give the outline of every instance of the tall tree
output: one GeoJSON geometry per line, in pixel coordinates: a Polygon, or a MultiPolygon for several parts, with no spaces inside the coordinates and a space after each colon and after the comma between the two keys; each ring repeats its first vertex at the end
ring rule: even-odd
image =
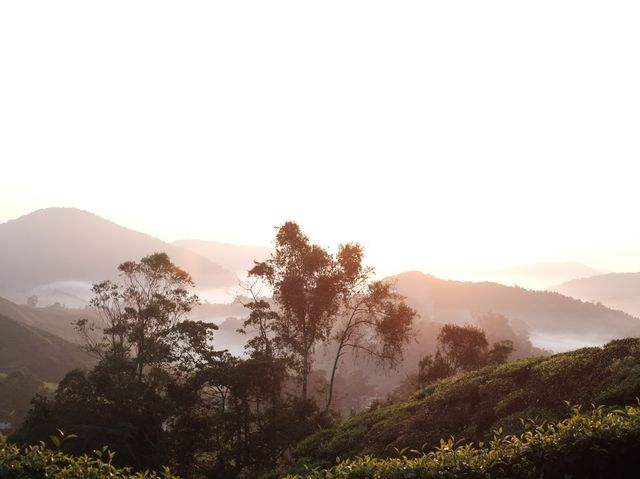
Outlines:
{"type": "MultiPolygon", "coordinates": [[[[138,381],[142,381],[145,368],[167,365],[175,360],[176,335],[188,331],[186,326],[179,324],[198,301],[198,297],[188,291],[194,284],[189,274],[171,262],[166,253],[156,253],[142,258],[139,262],[127,261],[119,266],[121,281],[116,283],[108,280],[95,284],[92,289],[94,296],[90,303],[98,312],[102,324],[89,324],[87,320],[79,320],[75,327],[85,340],[87,349],[102,359],[132,362],[138,381]]],[[[206,331],[216,327],[199,324],[206,331]]],[[[197,339],[192,333],[188,339],[197,339]]]]}
{"type": "Polygon", "coordinates": [[[278,346],[291,355],[294,360],[302,382],[302,399],[308,399],[308,377],[311,369],[313,349],[318,343],[327,339],[331,331],[334,317],[340,307],[340,297],[349,272],[348,265],[343,264],[318,245],[312,244],[296,223],[287,222],[277,229],[275,254],[269,259],[254,266],[248,274],[266,280],[273,292],[273,297],[278,306],[277,316],[272,324],[278,346]]]}
{"type": "Polygon", "coordinates": [[[404,298],[395,291],[391,284],[378,281],[369,282],[372,270],[362,269],[358,280],[346,294],[340,314],[332,334],[336,349],[330,377],[327,401],[324,409],[329,410],[332,402],[336,372],[340,361],[347,353],[363,354],[374,359],[383,365],[393,367],[402,357],[403,347],[409,339],[413,321],[418,313],[404,303],[404,298]]]}
{"type": "Polygon", "coordinates": [[[275,311],[267,301],[249,303],[253,313],[249,320],[259,331],[259,342],[270,348],[277,348],[291,359],[301,379],[303,400],[308,399],[308,382],[316,344],[337,341],[336,358],[333,365],[327,408],[330,406],[336,369],[342,357],[348,349],[366,351],[382,360],[397,360],[416,312],[406,306],[390,286],[371,282],[374,269],[363,266],[364,251],[360,245],[351,243],[340,245],[335,255],[310,241],[295,222],[288,221],[276,229],[275,252],[270,259],[256,264],[249,272],[250,276],[263,280],[272,291],[275,311]]]}
{"type": "Polygon", "coordinates": [[[159,467],[166,459],[163,454],[176,435],[170,428],[175,416],[180,414],[183,396],[173,393],[190,382],[192,377],[211,368],[213,364],[223,361],[224,353],[213,349],[212,338],[216,325],[187,320],[187,315],[198,298],[188,291],[193,284],[189,275],[171,262],[165,253],[156,253],[136,261],[125,262],[119,266],[120,282],[104,281],[93,286],[95,295],[91,303],[100,314],[101,322],[95,325],[83,319],[75,325],[85,340],[87,349],[98,357],[98,363],[91,372],[71,371],[61,383],[53,399],[42,398],[36,401],[23,428],[16,435],[23,440],[35,441],[45,438],[57,429],[77,433],[82,439],[69,445],[76,452],[87,452],[109,444],[119,451],[117,460],[142,469],[159,467]]]}
{"type": "Polygon", "coordinates": [[[435,355],[428,355],[422,358],[419,363],[419,369],[416,379],[417,384],[426,384],[462,372],[470,371],[491,364],[498,364],[505,363],[514,350],[513,342],[509,340],[498,341],[490,348],[484,330],[476,326],[467,324],[462,326],[451,324],[445,324],[441,329],[438,335],[438,349],[435,355]]]}

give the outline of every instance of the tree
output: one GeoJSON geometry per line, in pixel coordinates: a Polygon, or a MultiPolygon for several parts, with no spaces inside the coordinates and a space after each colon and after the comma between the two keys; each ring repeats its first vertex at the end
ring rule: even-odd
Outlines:
{"type": "Polygon", "coordinates": [[[32,295],[27,298],[27,304],[29,307],[36,308],[38,304],[39,299],[37,295],[32,295]]]}
{"type": "Polygon", "coordinates": [[[403,343],[407,340],[411,324],[416,314],[389,285],[371,281],[374,269],[363,266],[363,249],[360,245],[351,243],[340,245],[335,255],[312,243],[295,222],[288,221],[276,229],[275,252],[268,260],[257,263],[249,272],[250,276],[266,283],[273,293],[274,310],[268,302],[255,299],[248,305],[252,311],[248,323],[258,330],[256,344],[270,351],[276,349],[288,359],[300,376],[302,387],[301,398],[308,399],[308,380],[312,365],[314,348],[320,343],[336,341],[336,356],[333,365],[326,409],[331,403],[335,375],[340,359],[348,350],[358,350],[392,363],[400,356],[403,343]]]}
{"type": "Polygon", "coordinates": [[[196,328],[206,339],[216,327],[211,324],[189,322],[181,323],[185,316],[198,301],[198,297],[187,290],[194,285],[188,273],[172,263],[166,253],[156,253],[142,258],[139,262],[127,261],[118,267],[122,281],[118,284],[108,280],[95,284],[92,289],[94,296],[90,303],[97,311],[103,325],[89,324],[87,320],[81,320],[76,323],[76,329],[84,339],[88,350],[103,360],[131,362],[138,381],[142,381],[145,368],[162,368],[177,360],[178,349],[183,345],[177,338],[201,341],[197,334],[189,333],[189,328],[196,328]]]}
{"type": "Polygon", "coordinates": [[[395,292],[391,284],[379,281],[369,282],[373,270],[360,268],[357,281],[346,292],[341,311],[332,335],[336,345],[336,352],[332,367],[325,410],[329,409],[332,403],[335,377],[338,365],[343,356],[350,352],[363,353],[385,366],[394,367],[402,357],[403,347],[409,338],[413,321],[417,315],[416,311],[405,304],[402,296],[395,292]]]}
{"type": "Polygon", "coordinates": [[[452,324],[444,324],[438,336],[438,349],[435,355],[428,355],[421,359],[416,380],[420,384],[427,384],[446,377],[462,372],[466,372],[492,364],[501,364],[506,362],[514,349],[513,342],[509,340],[497,341],[490,349],[485,333],[481,328],[471,325],[460,326],[452,324]]]}
{"type": "MultiPolygon", "coordinates": [[[[318,427],[318,414],[312,404],[284,395],[283,384],[288,380],[286,360],[271,352],[269,341],[251,341],[249,359],[234,357],[226,351],[215,350],[212,344],[214,325],[188,320],[188,312],[198,299],[187,291],[193,284],[188,274],[173,264],[165,254],[159,253],[134,262],[126,262],[119,266],[121,282],[104,281],[95,285],[92,305],[99,311],[101,322],[95,325],[81,320],[76,327],[85,339],[87,349],[100,359],[92,371],[72,371],[65,376],[52,399],[37,397],[25,423],[14,438],[21,442],[36,442],[47,438],[59,429],[79,437],[62,445],[67,451],[80,454],[100,449],[105,443],[118,452],[114,462],[141,470],[169,464],[185,477],[206,477],[217,478],[256,477],[275,466],[293,445],[318,427]]],[[[253,320],[270,328],[269,314],[263,319],[259,315],[264,306],[258,300],[253,320]]]]}
{"type": "Polygon", "coordinates": [[[488,348],[488,344],[484,330],[472,325],[459,326],[451,324],[445,324],[442,328],[438,336],[438,341],[439,347],[454,373],[476,369],[482,365],[488,348]]]}
{"type": "Polygon", "coordinates": [[[98,357],[98,364],[89,372],[72,371],[61,382],[53,399],[40,398],[34,405],[24,426],[16,436],[27,441],[35,441],[48,437],[58,429],[77,434],[82,439],[65,446],[79,453],[101,448],[106,442],[119,452],[117,461],[143,469],[159,467],[166,461],[165,453],[177,434],[168,428],[182,409],[181,396],[173,393],[223,359],[224,353],[212,347],[213,331],[218,328],[212,324],[188,320],[186,316],[199,299],[187,289],[193,286],[190,275],[172,263],[166,253],[155,253],[137,261],[128,261],[119,266],[120,282],[105,281],[94,285],[91,304],[99,314],[100,323],[96,324],[83,320],[77,322],[76,328],[84,339],[87,350],[98,357]]]}

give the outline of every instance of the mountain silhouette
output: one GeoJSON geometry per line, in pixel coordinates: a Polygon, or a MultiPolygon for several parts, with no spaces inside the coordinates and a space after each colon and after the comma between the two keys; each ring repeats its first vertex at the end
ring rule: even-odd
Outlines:
{"type": "Polygon", "coordinates": [[[611,308],[625,311],[636,316],[640,317],[640,272],[631,272],[627,273],[611,273],[573,280],[549,287],[549,290],[586,301],[599,302],[611,308]]]}
{"type": "Polygon", "coordinates": [[[49,208],[37,211],[0,225],[0,294],[21,303],[29,294],[60,292],[71,300],[83,292],[87,296],[78,299],[85,300],[90,296],[89,289],[91,283],[117,276],[117,265],[128,260],[137,260],[155,252],[166,252],[174,262],[190,273],[199,288],[227,287],[237,284],[237,277],[228,270],[192,251],[167,243],[149,235],[126,228],[88,212],[72,208],[49,208]]]}

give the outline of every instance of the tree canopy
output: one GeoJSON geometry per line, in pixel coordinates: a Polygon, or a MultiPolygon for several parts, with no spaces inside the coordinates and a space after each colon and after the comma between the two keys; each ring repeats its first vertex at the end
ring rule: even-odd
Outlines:
{"type": "Polygon", "coordinates": [[[336,367],[347,350],[358,350],[392,363],[402,354],[402,345],[407,341],[415,313],[389,285],[372,281],[373,269],[363,264],[364,251],[361,245],[354,243],[340,244],[335,255],[311,242],[296,222],[288,221],[276,229],[275,253],[265,261],[257,263],[249,272],[250,277],[262,280],[272,290],[275,309],[268,302],[255,300],[247,305],[253,312],[246,324],[258,328],[258,341],[271,351],[275,348],[285,355],[300,377],[302,400],[308,399],[308,380],[312,366],[314,349],[319,343],[337,342],[337,351],[332,371],[327,404],[329,408],[336,367]]]}

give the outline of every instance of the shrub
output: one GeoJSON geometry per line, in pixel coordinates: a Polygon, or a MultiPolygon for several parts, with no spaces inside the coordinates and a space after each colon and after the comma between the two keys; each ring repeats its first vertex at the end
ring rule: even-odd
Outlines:
{"type": "MultiPolygon", "coordinates": [[[[92,455],[84,455],[76,457],[66,454],[61,451],[47,448],[44,443],[27,446],[23,448],[8,442],[5,436],[0,435],[0,479],[38,479],[42,478],[73,479],[177,479],[167,467],[161,472],[134,472],[129,468],[117,468],[111,464],[114,454],[105,448],[94,451],[92,455]]],[[[53,437],[52,441],[59,446],[61,438],[53,437]]]]}

